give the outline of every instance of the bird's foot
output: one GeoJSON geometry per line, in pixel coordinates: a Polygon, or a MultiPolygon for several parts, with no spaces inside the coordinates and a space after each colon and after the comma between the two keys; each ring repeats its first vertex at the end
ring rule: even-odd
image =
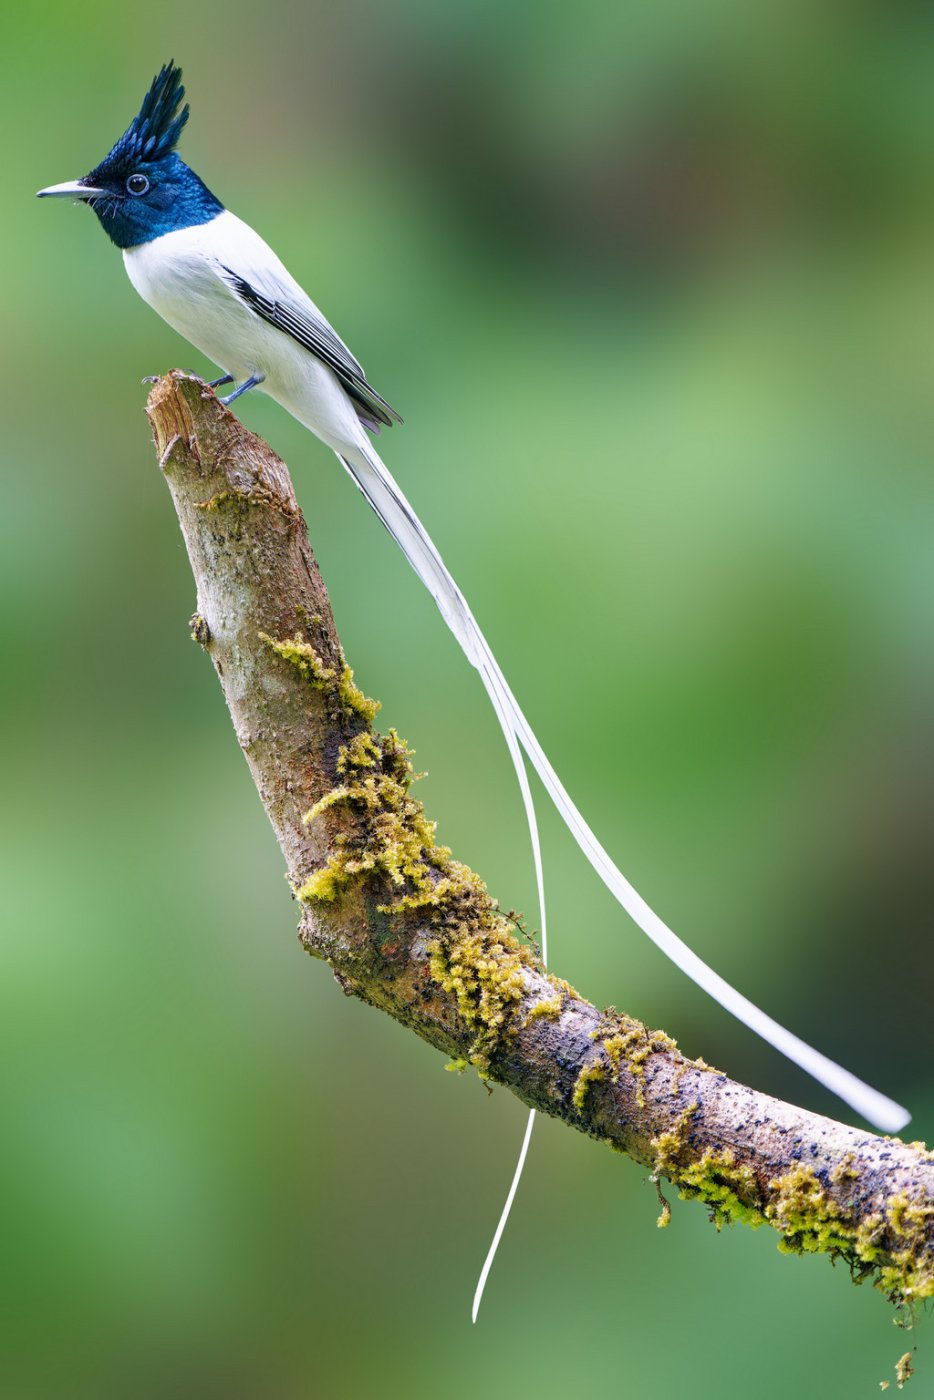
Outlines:
{"type": "Polygon", "coordinates": [[[230,394],[219,398],[219,402],[227,406],[254,387],[264,382],[265,376],[261,374],[251,376],[239,386],[230,394]]]}
{"type": "Polygon", "coordinates": [[[234,377],[228,373],[216,379],[208,382],[208,387],[214,389],[228,383],[234,383],[234,377]]]}

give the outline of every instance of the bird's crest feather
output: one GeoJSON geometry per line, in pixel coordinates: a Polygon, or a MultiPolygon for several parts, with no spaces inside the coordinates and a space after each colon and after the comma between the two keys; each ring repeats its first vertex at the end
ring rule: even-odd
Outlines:
{"type": "Polygon", "coordinates": [[[190,111],[188,104],[178,111],[185,93],[181,80],[181,70],[170,60],[154,78],[137,115],[107,157],[105,164],[121,162],[156,162],[170,154],[175,148],[190,111]]]}

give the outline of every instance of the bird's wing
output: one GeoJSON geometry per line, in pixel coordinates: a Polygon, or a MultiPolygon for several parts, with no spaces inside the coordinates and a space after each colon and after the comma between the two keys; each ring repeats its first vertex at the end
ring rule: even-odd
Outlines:
{"type": "Polygon", "coordinates": [[[377,433],[381,424],[387,426],[403,421],[397,411],[368,384],[362,367],[333,329],[312,303],[303,297],[303,305],[284,286],[279,295],[262,289],[232,269],[222,264],[220,270],[224,280],[239,299],[264,320],[290,336],[329,366],[353,401],[362,422],[377,433]]]}

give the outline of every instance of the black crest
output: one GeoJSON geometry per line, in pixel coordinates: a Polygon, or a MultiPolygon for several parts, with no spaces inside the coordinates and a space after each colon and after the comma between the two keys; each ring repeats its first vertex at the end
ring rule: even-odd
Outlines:
{"type": "Polygon", "coordinates": [[[181,80],[181,70],[171,60],[155,77],[136,117],[107,157],[107,163],[125,162],[129,165],[145,162],[155,162],[170,154],[176,145],[189,115],[188,103],[178,112],[185,93],[181,80]]]}

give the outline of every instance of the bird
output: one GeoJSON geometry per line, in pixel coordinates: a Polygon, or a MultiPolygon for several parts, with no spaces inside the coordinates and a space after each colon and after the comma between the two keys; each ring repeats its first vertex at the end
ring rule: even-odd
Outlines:
{"type": "MultiPolygon", "coordinates": [[[[372,438],[403,419],[369,383],[361,365],[312,300],[258,233],[232,213],[178,154],[177,145],[190,115],[180,68],[171,60],[154,78],[134,119],[103,160],[83,177],[39,190],[38,196],[69,198],[90,207],[122,256],[132,287],[163,319],[223,371],[209,386],[235,385],[220,401],[228,406],[253,389],[268,394],[332,450],[430,592],[442,616],[481,679],[500,724],[518,782],[528,822],[538,892],[543,960],[548,961],[543,867],[537,820],[526,763],[530,763],[591,866],[635,923],[683,972],[732,1014],[877,1127],[895,1134],[910,1120],[909,1112],[780,1025],[723,979],[677,936],[625,878],[574,804],[534,734],[472,612],[424,526],[375,449],[372,438]]],[[[524,1167],[535,1114],[531,1109],[516,1171],[473,1298],[472,1318],[475,1322],[484,1288],[524,1167]]]]}

